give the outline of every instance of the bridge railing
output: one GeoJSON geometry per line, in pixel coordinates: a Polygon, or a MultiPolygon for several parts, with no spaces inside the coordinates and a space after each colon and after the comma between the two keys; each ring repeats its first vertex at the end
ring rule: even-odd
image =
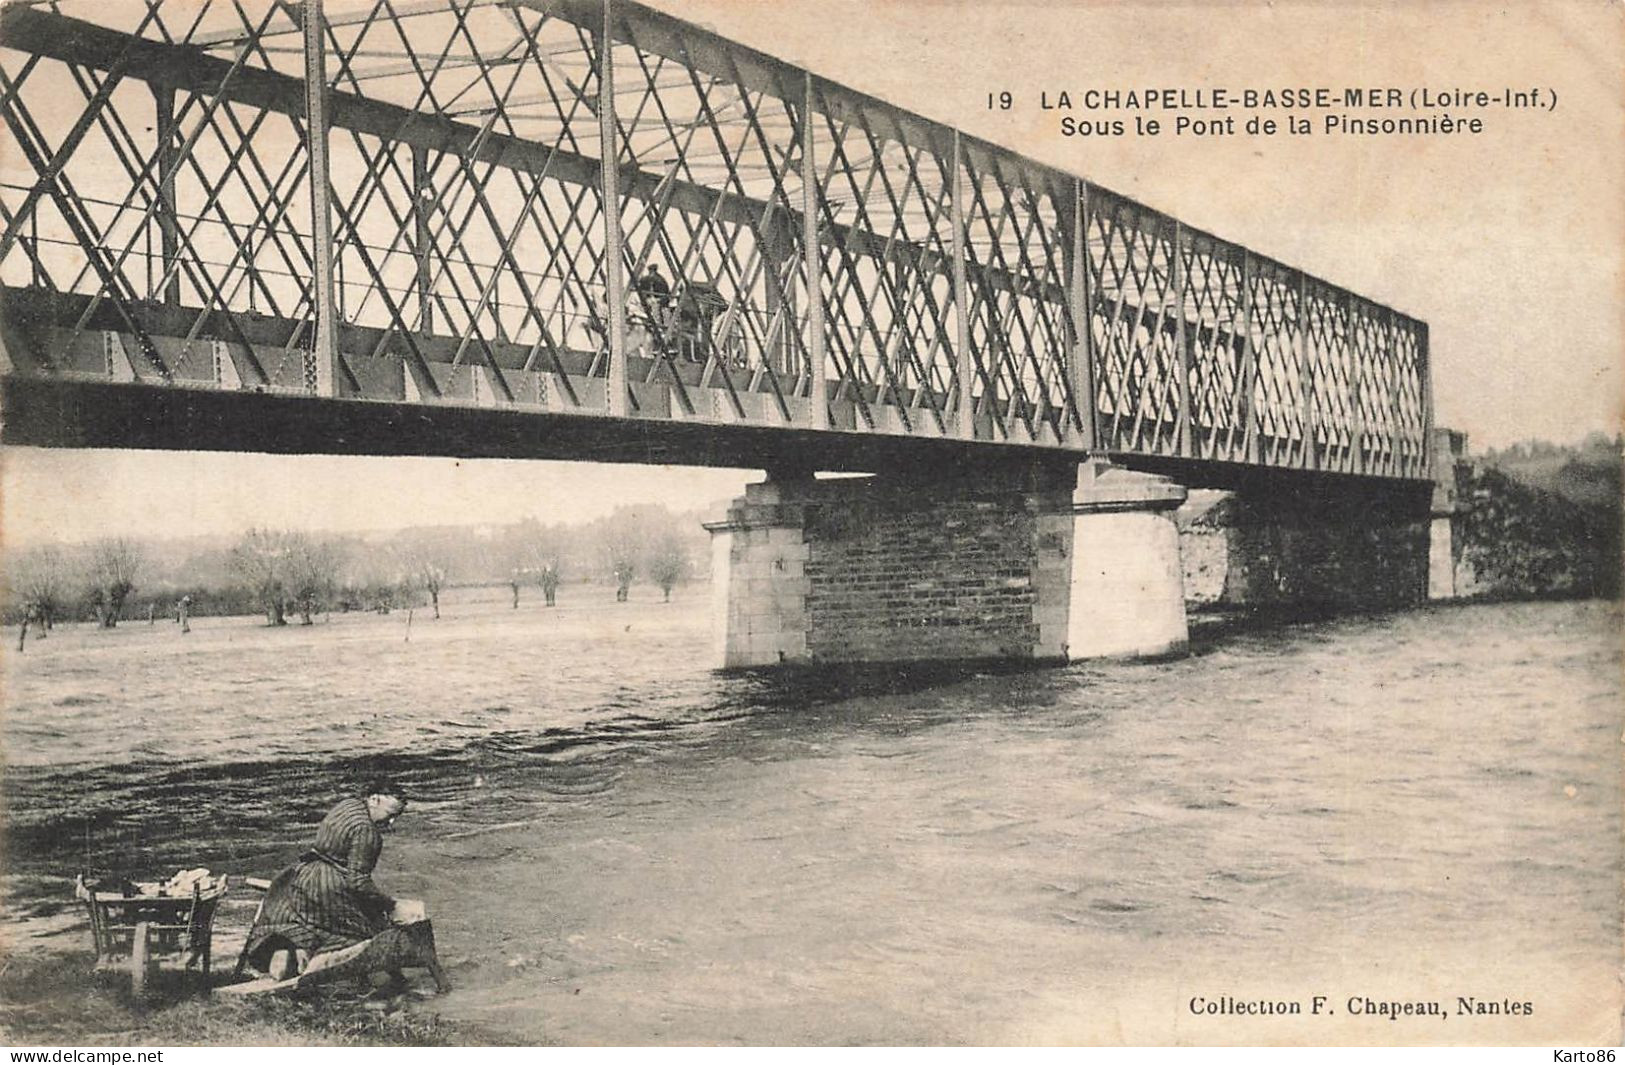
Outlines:
{"type": "Polygon", "coordinates": [[[1430,410],[1425,324],[1091,184],[627,0],[366,0],[244,5],[223,0],[163,0],[142,6],[63,0],[0,9],[0,109],[21,158],[0,177],[0,321],[10,373],[79,375],[167,385],[307,392],[330,396],[892,433],[1405,478],[1426,477],[1430,410]]]}

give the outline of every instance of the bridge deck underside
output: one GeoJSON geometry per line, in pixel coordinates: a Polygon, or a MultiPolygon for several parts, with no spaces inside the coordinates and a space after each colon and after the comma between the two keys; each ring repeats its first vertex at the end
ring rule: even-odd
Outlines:
{"type": "MultiPolygon", "coordinates": [[[[886,474],[918,478],[923,484],[951,473],[1023,482],[1065,483],[1076,477],[1077,455],[1058,449],[1015,444],[967,444],[952,438],[774,427],[744,422],[718,423],[424,403],[334,401],[297,393],[257,393],[123,384],[87,379],[17,377],[0,394],[0,410],[8,443],[49,447],[261,452],[271,454],[529,459],[753,469],[789,473],[820,471],[886,474]]],[[[1425,508],[1432,495],[1431,481],[1105,452],[1096,454],[1129,468],[1165,475],[1188,487],[1332,499],[1362,492],[1412,508],[1425,508]]]]}
{"type": "Polygon", "coordinates": [[[905,454],[908,440],[987,446],[1415,480],[1426,478],[1429,410],[1426,325],[1109,192],[625,0],[536,4],[449,0],[252,6],[212,0],[122,6],[64,0],[0,9],[0,83],[4,120],[28,170],[0,181],[0,321],[8,379],[146,385],[128,397],[165,389],[317,395],[330,400],[610,419],[643,440],[647,421],[876,437],[873,454],[905,454]],[[637,281],[655,264],[666,288],[637,281]]]}

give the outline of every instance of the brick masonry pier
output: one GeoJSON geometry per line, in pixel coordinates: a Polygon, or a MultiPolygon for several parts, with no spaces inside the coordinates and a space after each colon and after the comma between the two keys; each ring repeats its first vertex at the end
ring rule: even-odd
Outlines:
{"type": "Polygon", "coordinates": [[[1091,464],[1070,466],[1030,467],[937,479],[773,477],[753,486],[712,524],[713,621],[717,664],[726,668],[863,661],[996,660],[1063,661],[1082,657],[1165,655],[1183,650],[1186,634],[1174,511],[1185,491],[1166,479],[1091,464]]]}
{"type": "MultiPolygon", "coordinates": [[[[1427,598],[1438,522],[1429,515],[1426,497],[1418,502],[1370,496],[1362,498],[1328,497],[1320,494],[1253,496],[1223,493],[1189,507],[1182,516],[1181,549],[1186,600],[1193,606],[1308,609],[1319,611],[1393,608],[1419,604],[1427,598]]],[[[1443,521],[1448,552],[1448,516],[1443,521]]]]}
{"type": "Polygon", "coordinates": [[[1427,485],[1272,484],[1267,490],[1193,493],[1167,478],[1094,462],[991,466],[927,478],[914,473],[819,480],[807,474],[768,476],[706,526],[712,533],[714,664],[726,668],[855,662],[979,661],[1061,662],[1095,658],[1153,658],[1180,654],[1187,648],[1187,608],[1388,609],[1450,596],[1453,497],[1448,476],[1431,498],[1427,485]]]}

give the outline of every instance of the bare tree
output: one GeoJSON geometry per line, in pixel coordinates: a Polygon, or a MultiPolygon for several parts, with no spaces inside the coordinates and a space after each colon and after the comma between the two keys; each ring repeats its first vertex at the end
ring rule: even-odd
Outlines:
{"type": "Polygon", "coordinates": [[[133,589],[142,564],[141,552],[133,543],[123,538],[115,538],[98,542],[91,547],[89,573],[90,596],[101,628],[115,627],[126,601],[133,589]]]}
{"type": "Polygon", "coordinates": [[[614,578],[617,601],[627,601],[633,580],[642,575],[659,586],[668,602],[672,590],[689,573],[691,546],[684,537],[679,520],[663,507],[639,505],[620,507],[593,525],[592,533],[603,557],[604,567],[614,578]]]}
{"type": "Polygon", "coordinates": [[[616,585],[616,602],[628,601],[630,587],[637,574],[639,557],[643,554],[646,531],[635,510],[631,508],[619,508],[609,518],[601,535],[601,548],[606,565],[616,585]]]}
{"type": "Polygon", "coordinates": [[[444,568],[430,561],[419,561],[415,568],[418,581],[430,597],[433,610],[433,618],[440,619],[439,596],[444,584],[446,574],[444,568]]]}
{"type": "Polygon", "coordinates": [[[304,625],[313,624],[312,615],[330,602],[336,592],[341,559],[336,546],[303,533],[283,530],[251,529],[235,546],[231,555],[232,568],[254,602],[265,612],[267,624],[273,626],[286,625],[288,608],[297,610],[304,625]]]}
{"type": "Polygon", "coordinates": [[[561,568],[559,547],[552,531],[532,518],[527,518],[511,529],[507,537],[507,557],[510,564],[508,582],[512,592],[512,606],[518,608],[521,588],[532,583],[541,586],[547,606],[554,606],[561,568]]]}
{"type": "Polygon", "coordinates": [[[54,546],[45,546],[27,552],[17,560],[11,578],[12,588],[26,615],[37,624],[36,638],[43,638],[53,626],[56,618],[66,605],[70,596],[70,580],[68,567],[60,549],[54,546]]]}
{"type": "Polygon", "coordinates": [[[616,583],[616,602],[626,602],[629,598],[629,590],[636,573],[636,566],[630,556],[617,556],[611,561],[612,573],[616,583]]]}
{"type": "Polygon", "coordinates": [[[537,578],[544,594],[546,605],[550,607],[555,606],[557,590],[560,582],[560,564],[555,558],[543,563],[537,578]]]}
{"type": "Polygon", "coordinates": [[[302,625],[313,624],[312,614],[331,600],[336,589],[340,564],[339,553],[334,545],[302,533],[288,533],[284,535],[288,548],[287,591],[290,599],[300,613],[302,625]]]}
{"type": "Polygon", "coordinates": [[[369,550],[381,562],[394,561],[405,598],[415,603],[426,597],[436,619],[440,618],[440,595],[446,586],[449,573],[465,563],[460,555],[464,537],[455,532],[435,529],[412,529],[399,534],[381,556],[369,550]]]}
{"type": "Polygon", "coordinates": [[[519,608],[522,587],[531,580],[534,563],[534,535],[540,524],[533,518],[527,518],[506,529],[498,546],[497,557],[506,570],[506,580],[511,592],[511,605],[514,610],[519,608]]]}
{"type": "Polygon", "coordinates": [[[251,529],[235,546],[231,555],[232,568],[252,598],[266,614],[267,625],[278,626],[286,624],[286,606],[289,595],[288,583],[292,562],[292,546],[287,533],[265,529],[251,529]]]}
{"type": "Polygon", "coordinates": [[[392,546],[369,545],[355,551],[350,568],[366,602],[376,613],[387,614],[398,608],[412,608],[423,603],[426,598],[438,599],[438,592],[444,588],[445,570],[437,563],[428,563],[424,559],[436,557],[416,548],[398,544],[392,546]]]}
{"type": "Polygon", "coordinates": [[[664,593],[664,601],[669,602],[672,589],[687,573],[689,560],[684,546],[674,530],[662,530],[649,546],[647,559],[650,578],[664,593]]]}

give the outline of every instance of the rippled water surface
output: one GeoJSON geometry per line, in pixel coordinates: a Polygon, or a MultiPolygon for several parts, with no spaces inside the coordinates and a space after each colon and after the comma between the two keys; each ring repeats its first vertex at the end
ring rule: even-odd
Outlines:
{"type": "Polygon", "coordinates": [[[1612,603],[1469,606],[1222,634],[1179,663],[1087,666],[1005,675],[724,677],[706,672],[704,590],[669,605],[454,605],[443,620],[345,616],[311,627],[268,631],[250,619],[202,619],[185,638],[171,625],[65,629],[9,658],[5,727],[8,908],[20,935],[83,936],[61,925],[64,878],[85,864],[152,871],[202,861],[229,872],[267,874],[295,855],[345,782],[383,771],[418,798],[387,844],[379,879],[398,894],[426,897],[460,987],[440,1008],[525,1039],[573,1042],[1531,1041],[1617,1032],[1620,853],[1620,612],[1612,603]],[[1534,1018],[1377,1019],[1347,1015],[1354,994],[1380,1000],[1472,996],[1535,1002],[1534,1018]],[[1191,1013],[1193,996],[1308,1000],[1327,994],[1334,1017],[1215,1017],[1191,1013]]]}

